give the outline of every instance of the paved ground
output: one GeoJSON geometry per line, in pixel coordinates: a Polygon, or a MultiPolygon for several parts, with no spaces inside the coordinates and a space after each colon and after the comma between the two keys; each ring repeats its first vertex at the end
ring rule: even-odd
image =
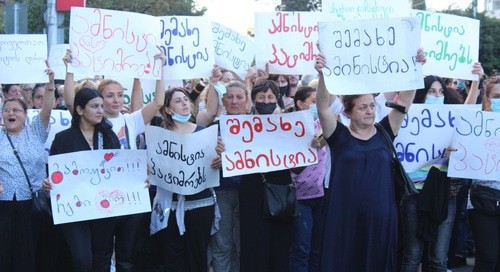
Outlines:
{"type": "Polygon", "coordinates": [[[452,269],[453,272],[471,272],[473,271],[474,259],[475,258],[467,258],[467,266],[465,266],[458,268],[452,269]]]}

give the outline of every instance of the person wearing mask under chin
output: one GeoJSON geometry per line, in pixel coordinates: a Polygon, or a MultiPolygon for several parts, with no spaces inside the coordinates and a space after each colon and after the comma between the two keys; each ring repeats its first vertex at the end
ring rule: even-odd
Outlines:
{"type": "MultiPolygon", "coordinates": [[[[327,164],[330,155],[326,145],[317,150],[318,164],[292,169],[290,172],[296,190],[296,194],[299,205],[300,215],[293,219],[291,247],[290,250],[290,272],[298,272],[319,271],[319,257],[322,219],[321,219],[324,191],[323,186],[329,164],[327,164]]],[[[316,90],[308,86],[299,88],[294,95],[295,111],[308,110],[313,114],[314,122],[315,134],[318,135],[322,133],[316,103],[316,90]]]]}

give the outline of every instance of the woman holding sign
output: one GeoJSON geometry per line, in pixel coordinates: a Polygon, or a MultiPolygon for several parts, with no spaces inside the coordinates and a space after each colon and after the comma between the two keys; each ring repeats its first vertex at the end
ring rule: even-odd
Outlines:
{"type": "MultiPolygon", "coordinates": [[[[476,256],[474,270],[478,272],[494,271],[498,271],[500,267],[500,211],[497,204],[500,199],[500,180],[474,180],[470,193],[470,200],[468,204],[470,224],[476,248],[476,256]],[[481,192],[489,192],[494,195],[497,202],[493,201],[493,205],[496,209],[496,213],[481,207],[475,203],[481,202],[481,192]]],[[[494,76],[489,79],[485,87],[485,91],[482,103],[482,107],[483,111],[491,111],[500,114],[500,76],[494,76]]]]}
{"type": "Polygon", "coordinates": [[[3,104],[2,117],[4,125],[0,132],[0,259],[0,271],[35,271],[35,250],[34,231],[38,226],[35,221],[36,217],[32,217],[32,209],[31,192],[28,183],[30,183],[33,191],[39,190],[45,177],[46,152],[43,147],[48,136],[50,116],[55,98],[53,94],[55,89],[53,72],[49,67],[46,71],[49,76],[49,83],[44,87],[50,95],[45,95],[42,110],[31,122],[27,124],[27,105],[20,97],[7,98],[3,104]],[[24,171],[29,179],[28,182],[24,171]],[[16,156],[17,152],[19,160],[16,156]]]}
{"type": "MultiPolygon", "coordinates": [[[[93,89],[83,88],[75,95],[71,127],[61,132],[57,133],[51,147],[51,155],[61,154],[86,150],[103,149],[119,149],[121,144],[113,131],[109,122],[104,118],[103,103],[103,99],[100,93],[93,89]]],[[[61,229],[71,253],[73,271],[110,271],[111,259],[106,250],[111,241],[114,227],[117,219],[111,218],[88,220],[64,224],[60,225],[61,229]]],[[[50,188],[50,184],[46,182],[44,186],[50,188]]]]}
{"type": "MultiPolygon", "coordinates": [[[[409,174],[414,182],[423,182],[424,184],[420,194],[413,196],[405,201],[402,208],[403,212],[404,248],[401,271],[406,272],[416,272],[421,262],[429,267],[430,271],[446,271],[448,263],[448,254],[455,216],[457,209],[457,195],[464,183],[463,179],[451,179],[446,176],[448,165],[448,158],[443,158],[432,166],[425,167],[409,174]],[[438,190],[442,187],[434,187],[433,184],[443,185],[444,190],[438,190]],[[428,256],[423,257],[424,248],[427,248],[428,256]],[[431,215],[429,211],[434,211],[430,221],[431,215]]],[[[462,104],[462,97],[454,90],[448,90],[443,80],[436,76],[425,76],[424,81],[424,88],[417,90],[413,104],[434,104],[438,105],[449,104],[462,104]]],[[[464,104],[475,104],[479,92],[478,87],[479,81],[474,81],[464,104]]],[[[483,69],[479,63],[475,63],[472,72],[481,78],[483,69]]]]}
{"type": "MultiPolygon", "coordinates": [[[[154,56],[154,65],[161,65],[160,72],[160,79],[156,81],[154,100],[139,110],[131,113],[121,114],[124,107],[124,88],[118,81],[110,79],[105,79],[100,82],[97,89],[103,98],[103,115],[111,123],[112,127],[120,142],[121,149],[129,149],[136,150],[137,146],[136,137],[145,131],[145,125],[149,123],[163,104],[165,91],[164,84],[163,62],[166,58],[158,46],[160,52],[154,56]]],[[[139,237],[140,226],[144,219],[144,214],[120,216],[115,229],[114,247],[117,272],[133,271],[134,267],[134,255],[139,237]]],[[[132,91],[132,106],[134,106],[134,101],[142,107],[142,97],[141,84],[139,79],[135,78],[132,91]]],[[[73,111],[73,100],[76,90],[72,87],[71,80],[65,91],[64,99],[69,110],[73,111]]],[[[71,52],[69,49],[64,59],[66,66],[71,60],[71,52]]],[[[108,253],[111,257],[113,253],[113,244],[111,244],[108,253]]]]}
{"type": "MultiPolygon", "coordinates": [[[[265,272],[270,272],[289,271],[289,259],[292,225],[292,220],[279,221],[274,219],[263,218],[264,179],[268,182],[273,184],[288,185],[292,183],[291,175],[288,169],[270,172],[242,175],[239,192],[240,218],[240,235],[241,239],[240,268],[240,272],[252,272],[256,271],[265,272]]],[[[280,113],[280,109],[278,105],[279,88],[275,82],[271,80],[262,80],[257,81],[251,92],[251,98],[255,108],[254,115],[264,115],[280,113]]]]}
{"type": "MultiPolygon", "coordinates": [[[[208,271],[208,265],[207,254],[214,217],[216,199],[214,190],[210,188],[192,195],[182,195],[163,189],[158,186],[156,195],[153,202],[150,231],[153,239],[157,240],[160,250],[159,254],[165,271],[208,271]]],[[[182,88],[174,88],[166,92],[163,106],[161,107],[160,112],[163,118],[162,127],[175,132],[183,134],[196,133],[204,128],[191,122],[193,106],[190,101],[188,92],[182,88]]],[[[212,160],[210,167],[217,169],[221,166],[220,156],[212,160]]]]}
{"type": "MultiPolygon", "coordinates": [[[[392,154],[381,131],[375,125],[375,100],[372,94],[343,96],[344,113],[350,118],[350,126],[344,126],[330,110],[328,105],[329,97],[322,70],[326,65],[324,54],[319,54],[315,66],[320,75],[316,101],[323,134],[331,150],[331,172],[329,189],[325,195],[323,218],[323,236],[320,255],[320,271],[396,271],[396,256],[398,229],[398,209],[395,196],[392,172],[392,154]]],[[[393,139],[401,127],[405,114],[394,109],[379,123],[393,139]]],[[[399,104],[407,109],[412,103],[415,90],[399,92],[399,104]]],[[[419,49],[416,59],[422,63],[426,61],[423,51],[419,49]]]]}

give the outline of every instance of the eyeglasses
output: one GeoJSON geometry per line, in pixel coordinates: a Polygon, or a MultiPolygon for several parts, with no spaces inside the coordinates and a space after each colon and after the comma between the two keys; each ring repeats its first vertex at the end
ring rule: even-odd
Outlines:
{"type": "Polygon", "coordinates": [[[5,114],[6,113],[10,114],[12,112],[16,114],[18,114],[24,112],[24,110],[22,109],[16,108],[10,109],[12,108],[5,108],[2,110],[5,114]]]}

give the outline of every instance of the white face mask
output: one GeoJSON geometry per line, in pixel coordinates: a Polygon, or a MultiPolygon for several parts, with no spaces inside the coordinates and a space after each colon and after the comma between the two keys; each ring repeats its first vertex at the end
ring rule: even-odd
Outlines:
{"type": "Polygon", "coordinates": [[[437,97],[432,95],[427,95],[426,97],[425,104],[444,104],[444,96],[437,97]]]}

